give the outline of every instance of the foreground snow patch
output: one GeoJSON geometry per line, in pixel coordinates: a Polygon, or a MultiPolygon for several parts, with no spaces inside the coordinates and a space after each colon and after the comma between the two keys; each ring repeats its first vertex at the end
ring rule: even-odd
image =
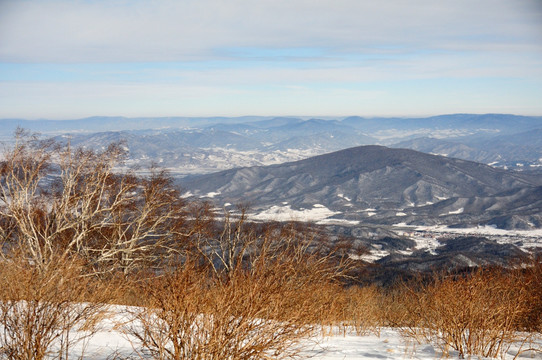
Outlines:
{"type": "MultiPolygon", "coordinates": [[[[447,358],[433,345],[406,340],[401,336],[398,330],[391,328],[382,328],[379,334],[357,335],[353,333],[342,334],[337,331],[331,336],[324,337],[320,336],[307,340],[306,349],[299,359],[338,360],[388,359],[393,360],[407,359],[430,360],[447,358]]],[[[119,324],[127,320],[122,315],[121,307],[117,307],[119,313],[111,319],[103,321],[102,329],[87,342],[71,349],[70,358],[77,358],[83,354],[83,359],[98,360],[112,358],[110,354],[116,354],[119,358],[130,359],[137,359],[137,349],[140,345],[138,341],[122,333],[119,324]]],[[[517,357],[517,359],[540,359],[540,354],[534,354],[527,352],[517,357]]],[[[451,351],[449,355],[450,359],[458,358],[457,352],[451,351]]],[[[513,359],[512,351],[504,359],[513,359]]],[[[471,357],[479,360],[486,359],[478,357],[471,357]]]]}
{"type": "MultiPolygon", "coordinates": [[[[318,331],[314,337],[305,340],[304,349],[300,355],[299,359],[337,360],[392,359],[390,360],[410,359],[429,360],[446,358],[438,347],[427,343],[420,343],[404,338],[398,329],[392,328],[380,328],[377,333],[371,333],[364,335],[359,335],[352,332],[343,332],[335,328],[326,328],[322,332],[318,331]],[[324,332],[328,336],[323,336],[324,332]]],[[[129,314],[135,308],[118,305],[110,307],[108,313],[97,325],[96,334],[69,348],[69,358],[74,359],[82,358],[89,360],[121,359],[132,360],[141,359],[141,343],[132,336],[123,332],[126,326],[138,326],[137,323],[131,323],[129,314]]],[[[526,351],[514,359],[542,359],[542,354],[526,351]]],[[[513,359],[518,347],[513,346],[503,359],[513,359]]],[[[75,329],[69,337],[73,339],[78,338],[80,334],[75,329]]],[[[458,359],[458,352],[450,351],[449,358],[458,359]]],[[[540,344],[538,340],[533,343],[534,348],[539,348],[540,344]]],[[[473,356],[472,359],[482,360],[483,358],[473,356]]]]}
{"type": "Polygon", "coordinates": [[[312,349],[306,352],[307,358],[323,360],[386,359],[438,359],[443,356],[430,345],[425,344],[423,345],[406,343],[396,330],[390,329],[383,329],[379,335],[372,334],[361,336],[353,334],[340,335],[336,335],[324,338],[312,349]]]}

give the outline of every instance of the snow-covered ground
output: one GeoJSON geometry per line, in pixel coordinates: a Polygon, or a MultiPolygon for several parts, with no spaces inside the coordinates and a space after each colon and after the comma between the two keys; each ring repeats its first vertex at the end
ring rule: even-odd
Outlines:
{"type": "Polygon", "coordinates": [[[440,245],[436,238],[440,236],[482,236],[493,240],[501,244],[512,243],[524,250],[528,252],[534,248],[542,248],[542,229],[524,230],[511,230],[499,229],[493,226],[482,226],[470,228],[451,228],[443,225],[427,226],[414,226],[401,223],[393,226],[407,230],[400,234],[408,236],[417,242],[416,249],[425,249],[431,252],[440,245]]]}
{"type": "Polygon", "coordinates": [[[397,330],[391,329],[382,329],[379,335],[372,334],[360,336],[355,334],[337,335],[324,338],[311,350],[307,352],[307,358],[311,356],[315,359],[324,360],[384,359],[441,359],[443,355],[432,346],[427,344],[419,344],[406,341],[402,338],[397,330]]]}
{"type": "MultiPolygon", "coordinates": [[[[345,334],[339,333],[324,337],[320,335],[307,342],[307,346],[302,359],[333,360],[393,359],[412,359],[429,360],[446,358],[438,348],[429,344],[422,344],[404,339],[396,329],[388,328],[382,328],[379,334],[357,335],[353,333],[345,334]]],[[[116,354],[119,358],[128,359],[138,359],[134,346],[138,347],[137,342],[130,339],[120,331],[117,323],[110,321],[104,321],[102,330],[95,335],[84,344],[84,359],[97,360],[112,358],[111,354],[116,354]]],[[[523,353],[516,359],[542,359],[542,354],[523,353]]],[[[71,349],[72,358],[78,358],[83,350],[82,343],[71,349]]],[[[504,359],[513,359],[516,351],[511,350],[504,359]]],[[[449,358],[458,358],[457,352],[450,351],[449,358]]],[[[472,359],[483,359],[478,357],[472,357],[472,359]]]]}
{"type": "Polygon", "coordinates": [[[473,235],[473,234],[482,236],[486,235],[507,236],[517,236],[535,238],[542,238],[542,229],[526,230],[510,230],[500,229],[494,226],[488,226],[488,225],[470,228],[451,228],[444,225],[427,226],[407,225],[403,223],[395,224],[396,227],[406,227],[418,231],[422,231],[440,233],[451,233],[465,235],[473,235]]]}

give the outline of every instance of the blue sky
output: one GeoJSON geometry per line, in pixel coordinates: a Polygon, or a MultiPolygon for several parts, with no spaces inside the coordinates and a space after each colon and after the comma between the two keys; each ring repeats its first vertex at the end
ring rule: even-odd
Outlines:
{"type": "Polygon", "coordinates": [[[464,112],[542,115],[542,0],[175,0],[0,0],[0,118],[28,118],[70,119],[98,115],[125,116],[230,116],[253,115],[345,116],[417,116],[464,112]]]}

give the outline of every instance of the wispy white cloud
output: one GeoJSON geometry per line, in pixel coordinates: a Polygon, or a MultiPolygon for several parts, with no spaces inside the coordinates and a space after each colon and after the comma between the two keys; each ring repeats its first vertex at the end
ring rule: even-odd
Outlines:
{"type": "Polygon", "coordinates": [[[533,51],[542,49],[542,5],[536,0],[456,0],[450,1],[416,0],[367,1],[351,0],[258,0],[140,1],[69,1],[52,0],[36,1],[4,0],[1,5],[0,18],[0,58],[4,61],[43,62],[176,61],[213,58],[224,56],[243,56],[242,52],[235,54],[226,50],[233,48],[285,49],[302,47],[320,49],[333,54],[377,53],[395,47],[407,52],[423,49],[469,50],[483,48],[499,51],[520,45],[533,51]]]}
{"type": "Polygon", "coordinates": [[[0,0],[0,116],[51,117],[73,117],[97,114],[153,115],[336,114],[411,114],[468,111],[498,111],[507,109],[522,113],[542,113],[542,105],[535,94],[542,92],[542,3],[538,0],[390,0],[386,1],[344,0],[74,0],[0,0]]]}

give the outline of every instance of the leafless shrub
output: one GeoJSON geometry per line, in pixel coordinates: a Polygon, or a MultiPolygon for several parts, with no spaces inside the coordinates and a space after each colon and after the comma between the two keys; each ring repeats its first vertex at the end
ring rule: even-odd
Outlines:
{"type": "Polygon", "coordinates": [[[149,297],[149,306],[130,311],[135,320],[127,327],[127,332],[138,340],[143,348],[156,359],[266,359],[270,358],[279,359],[292,358],[299,354],[302,347],[302,341],[313,333],[314,327],[305,323],[305,310],[299,305],[295,311],[289,307],[293,306],[291,297],[295,295],[295,289],[285,284],[284,277],[277,272],[275,276],[252,276],[245,272],[239,270],[224,280],[214,276],[209,276],[209,272],[188,262],[176,271],[144,284],[143,289],[149,297]]]}
{"type": "Polygon", "coordinates": [[[15,254],[0,263],[0,358],[19,360],[38,360],[46,358],[68,359],[70,347],[90,336],[96,331],[97,320],[104,314],[109,294],[107,287],[87,277],[83,277],[83,267],[80,261],[69,259],[57,259],[44,270],[38,268],[25,257],[15,254]]]}
{"type": "Polygon", "coordinates": [[[505,272],[499,269],[479,269],[467,275],[436,275],[429,284],[417,282],[418,290],[404,289],[401,302],[408,317],[402,319],[404,335],[415,339],[433,342],[441,347],[442,351],[446,354],[450,348],[457,351],[462,358],[467,354],[488,357],[504,356],[512,344],[523,343],[529,340],[530,334],[518,332],[520,323],[528,308],[528,295],[515,273],[505,272]]]}
{"type": "Polygon", "coordinates": [[[528,296],[527,305],[528,303],[528,310],[525,315],[521,324],[523,329],[531,332],[542,333],[542,257],[539,255],[528,261],[526,265],[517,270],[518,276],[518,283],[523,285],[528,296]]]}
{"type": "Polygon", "coordinates": [[[149,295],[148,305],[131,312],[135,321],[128,328],[128,332],[138,340],[143,348],[157,359],[282,359],[296,357],[300,352],[305,339],[314,334],[314,330],[330,318],[330,310],[337,301],[337,295],[342,289],[339,279],[346,275],[348,263],[344,256],[338,256],[332,251],[322,250],[314,231],[297,224],[289,224],[285,226],[249,224],[243,214],[234,220],[228,217],[217,237],[200,238],[192,255],[195,260],[186,260],[183,265],[171,272],[167,271],[142,283],[140,293],[149,295]]]}
{"type": "MultiPolygon", "coordinates": [[[[253,277],[267,277],[287,288],[296,288],[296,294],[290,298],[293,303],[305,306],[304,318],[306,323],[319,324],[324,334],[339,326],[346,332],[354,329],[357,333],[378,332],[380,318],[378,304],[380,294],[375,287],[357,287],[345,288],[343,282],[356,267],[356,262],[349,255],[359,255],[359,249],[353,248],[350,241],[330,241],[319,228],[297,222],[256,224],[248,222],[246,216],[246,208],[242,208],[235,216],[229,213],[225,214],[221,230],[213,235],[200,238],[196,247],[198,251],[195,255],[200,257],[204,264],[208,264],[216,276],[227,277],[241,269],[245,270],[253,277]],[[279,267],[282,277],[273,272],[279,267]]],[[[295,306],[283,306],[281,319],[289,319],[288,309],[299,309],[295,306]]],[[[282,300],[283,305],[287,302],[282,300]]]]}
{"type": "Polygon", "coordinates": [[[382,310],[383,296],[380,290],[375,286],[357,287],[357,286],[343,290],[341,295],[345,300],[342,306],[343,312],[342,316],[345,331],[353,329],[357,335],[365,335],[369,333],[380,334],[380,329],[383,325],[383,314],[382,310]]]}

